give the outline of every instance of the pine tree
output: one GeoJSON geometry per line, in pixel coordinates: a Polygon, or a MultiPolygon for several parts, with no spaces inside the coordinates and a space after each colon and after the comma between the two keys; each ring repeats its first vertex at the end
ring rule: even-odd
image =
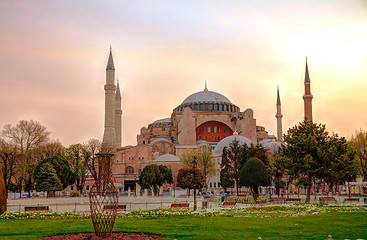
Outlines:
{"type": "Polygon", "coordinates": [[[37,191],[47,191],[49,197],[50,193],[54,191],[62,190],[62,184],[55,170],[50,163],[44,163],[40,170],[40,174],[37,175],[35,187],[37,191]]]}

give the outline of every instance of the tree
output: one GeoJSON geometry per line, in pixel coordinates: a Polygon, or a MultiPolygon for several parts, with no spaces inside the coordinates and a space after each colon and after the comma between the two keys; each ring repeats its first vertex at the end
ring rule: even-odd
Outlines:
{"type": "Polygon", "coordinates": [[[17,170],[17,166],[19,162],[19,159],[20,155],[17,146],[13,144],[10,144],[1,139],[0,140],[0,162],[2,166],[2,170],[3,174],[0,177],[3,178],[5,186],[6,191],[8,191],[10,186],[11,186],[12,181],[11,181],[15,174],[17,170]]]}
{"type": "Polygon", "coordinates": [[[55,170],[50,163],[44,163],[40,169],[38,174],[36,175],[35,179],[36,183],[35,188],[38,191],[47,191],[47,197],[52,196],[54,196],[54,192],[60,190],[62,190],[62,184],[55,170]]]}
{"type": "Polygon", "coordinates": [[[256,201],[259,194],[258,189],[259,186],[267,186],[268,184],[268,176],[266,172],[266,168],[264,164],[260,159],[256,158],[251,158],[246,162],[241,171],[240,180],[239,185],[240,183],[240,186],[250,187],[255,201],[256,201]]]}
{"type": "Polygon", "coordinates": [[[272,172],[274,176],[275,189],[275,193],[279,198],[280,192],[280,188],[282,181],[283,176],[286,175],[287,171],[287,158],[278,154],[277,154],[275,155],[274,156],[274,160],[272,164],[270,166],[271,172],[272,172]]]}
{"type": "Polygon", "coordinates": [[[42,160],[36,167],[33,174],[34,179],[39,179],[39,175],[41,174],[41,169],[43,165],[47,163],[50,164],[55,171],[62,184],[63,189],[72,184],[74,184],[76,178],[76,174],[70,167],[70,165],[66,158],[60,154],[56,155],[56,156],[42,160]]]}
{"type": "Polygon", "coordinates": [[[83,148],[84,164],[85,164],[92,175],[95,181],[97,181],[98,175],[98,163],[97,152],[98,154],[101,150],[101,142],[97,139],[90,139],[87,141],[88,142],[83,144],[83,148]]]}
{"type": "Polygon", "coordinates": [[[227,188],[233,188],[234,186],[234,182],[229,172],[225,169],[221,169],[220,176],[220,185],[223,187],[226,192],[227,190],[227,188]]]}
{"type": "Polygon", "coordinates": [[[9,124],[5,125],[2,131],[2,135],[7,138],[11,140],[12,143],[16,144],[19,148],[22,154],[31,149],[40,146],[45,143],[48,142],[50,133],[45,126],[41,125],[39,122],[32,120],[29,121],[25,120],[20,120],[17,125],[13,127],[9,124]]]}
{"type": "Polygon", "coordinates": [[[205,180],[204,175],[200,169],[198,168],[182,168],[178,170],[177,181],[177,186],[182,188],[185,189],[200,189],[204,187],[205,185],[205,180]]]}
{"type": "Polygon", "coordinates": [[[86,177],[87,169],[86,165],[84,160],[85,158],[84,154],[85,152],[82,145],[80,144],[73,144],[68,147],[65,152],[66,156],[67,159],[70,165],[72,170],[75,172],[76,176],[75,184],[77,189],[80,193],[82,193],[86,177]]]}
{"type": "Polygon", "coordinates": [[[222,179],[230,177],[228,181],[232,182],[232,180],[235,184],[237,195],[239,190],[239,179],[240,173],[245,163],[251,158],[255,157],[259,159],[266,165],[268,165],[268,158],[267,151],[263,146],[251,144],[250,148],[247,144],[240,145],[238,140],[234,140],[233,142],[229,144],[229,147],[225,147],[223,150],[222,160],[221,167],[225,170],[220,172],[227,175],[225,176],[221,176],[221,180],[222,179]]]}
{"type": "Polygon", "coordinates": [[[138,184],[144,189],[152,188],[154,193],[154,195],[158,195],[159,191],[159,187],[160,187],[165,183],[173,183],[172,170],[167,167],[163,165],[150,164],[150,165],[145,166],[139,177],[138,184]]]}
{"type": "Polygon", "coordinates": [[[349,141],[350,145],[357,150],[358,154],[359,154],[359,158],[361,169],[361,173],[365,182],[367,179],[367,131],[365,130],[359,129],[361,130],[356,130],[349,141]]]}
{"type": "Polygon", "coordinates": [[[292,128],[288,130],[287,134],[284,136],[284,140],[287,144],[281,147],[280,151],[282,156],[286,158],[288,173],[290,176],[303,177],[307,179],[307,192],[306,203],[310,203],[310,198],[313,178],[321,176],[323,172],[324,161],[322,152],[328,138],[328,133],[325,129],[325,125],[315,123],[305,120],[292,128]]]}
{"type": "Polygon", "coordinates": [[[4,180],[2,176],[2,168],[0,163],[0,215],[7,211],[7,206],[7,189],[6,191],[4,180]]]}
{"type": "Polygon", "coordinates": [[[323,150],[320,154],[324,162],[323,167],[319,170],[323,173],[318,177],[323,179],[329,186],[330,190],[334,184],[336,186],[339,180],[345,181],[351,176],[356,177],[359,173],[360,168],[360,164],[357,151],[347,143],[346,139],[342,137],[340,139],[337,134],[333,134],[325,143],[323,150]]]}
{"type": "MultiPolygon", "coordinates": [[[[228,147],[224,147],[223,151],[221,167],[224,169],[223,173],[226,173],[226,176],[231,178],[235,185],[237,194],[238,194],[240,172],[243,165],[242,164],[242,159],[243,155],[242,148],[243,148],[239,143],[239,141],[235,139],[235,140],[230,143],[228,147]]],[[[223,178],[224,180],[224,175],[223,178]]]]}
{"type": "Polygon", "coordinates": [[[216,170],[215,167],[215,163],[211,152],[205,151],[192,150],[183,154],[182,153],[181,159],[184,163],[185,166],[189,167],[193,167],[193,165],[192,161],[195,157],[197,161],[197,167],[201,169],[204,175],[205,181],[206,179],[205,187],[207,187],[207,182],[209,177],[214,175],[216,170]]]}

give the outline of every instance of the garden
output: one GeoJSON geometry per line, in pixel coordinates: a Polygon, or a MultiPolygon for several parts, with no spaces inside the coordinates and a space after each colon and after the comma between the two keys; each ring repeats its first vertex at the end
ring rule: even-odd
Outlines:
{"type": "MultiPolygon", "coordinates": [[[[333,239],[367,239],[367,207],[363,205],[345,205],[296,204],[292,205],[284,205],[225,209],[221,208],[197,211],[185,210],[160,209],[144,211],[136,211],[119,213],[117,217],[113,232],[128,232],[152,234],[161,236],[161,239],[257,239],[261,236],[263,240],[270,239],[327,239],[328,235],[332,235],[333,239]]],[[[76,213],[16,212],[7,212],[0,216],[0,239],[38,239],[42,237],[63,234],[69,234],[94,231],[91,219],[89,214],[76,213]]]]}

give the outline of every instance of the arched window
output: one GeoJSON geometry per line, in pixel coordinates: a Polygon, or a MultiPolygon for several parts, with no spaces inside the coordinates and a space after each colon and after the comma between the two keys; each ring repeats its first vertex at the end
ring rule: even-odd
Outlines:
{"type": "Polygon", "coordinates": [[[202,140],[202,136],[199,136],[198,139],[201,140],[202,140]]]}
{"type": "Polygon", "coordinates": [[[208,140],[208,136],[205,136],[205,140],[207,141],[208,140]]]}
{"type": "Polygon", "coordinates": [[[158,147],[156,145],[154,148],[154,152],[157,152],[158,151],[158,147]]]}
{"type": "Polygon", "coordinates": [[[168,148],[168,152],[171,153],[172,153],[172,147],[170,145],[168,148]]]}
{"type": "Polygon", "coordinates": [[[220,136],[217,136],[217,141],[220,141],[220,136]]]}
{"type": "Polygon", "coordinates": [[[214,141],[214,136],[211,136],[211,141],[214,141]]]}
{"type": "Polygon", "coordinates": [[[126,167],[125,173],[128,174],[133,174],[134,172],[134,168],[130,166],[126,167]]]}
{"type": "Polygon", "coordinates": [[[165,153],[165,143],[161,143],[161,152],[164,153],[165,153]]]}
{"type": "Polygon", "coordinates": [[[210,132],[214,132],[214,124],[211,124],[210,128],[210,132]]]}

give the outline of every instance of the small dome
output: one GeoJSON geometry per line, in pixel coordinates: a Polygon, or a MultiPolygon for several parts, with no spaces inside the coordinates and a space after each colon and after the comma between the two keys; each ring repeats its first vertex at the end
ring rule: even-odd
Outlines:
{"type": "Polygon", "coordinates": [[[182,105],[190,103],[199,102],[210,102],[227,103],[231,103],[229,99],[226,97],[218,93],[211,91],[202,91],[192,94],[185,99],[182,103],[182,105]]]}
{"type": "Polygon", "coordinates": [[[160,156],[156,159],[152,161],[156,162],[178,162],[182,161],[176,156],[171,154],[165,154],[160,156]]]}
{"type": "Polygon", "coordinates": [[[213,152],[213,155],[216,156],[222,155],[224,147],[228,147],[230,143],[231,143],[235,140],[239,141],[240,146],[241,145],[246,144],[249,146],[254,143],[251,140],[245,137],[238,135],[233,135],[229,136],[220,141],[216,146],[213,152]]]}
{"type": "Polygon", "coordinates": [[[278,152],[280,147],[284,144],[278,141],[269,141],[265,142],[265,140],[261,141],[260,143],[263,147],[268,149],[272,154],[274,154],[278,152]]]}

